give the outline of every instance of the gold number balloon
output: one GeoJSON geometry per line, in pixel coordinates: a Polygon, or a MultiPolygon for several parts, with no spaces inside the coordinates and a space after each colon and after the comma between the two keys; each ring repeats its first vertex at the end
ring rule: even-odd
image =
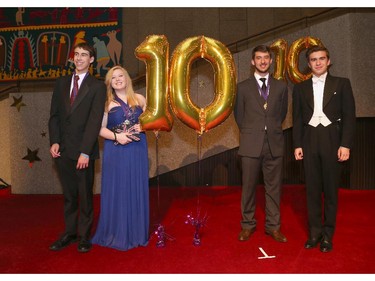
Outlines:
{"type": "Polygon", "coordinates": [[[270,45],[270,49],[274,52],[275,56],[275,66],[274,70],[273,77],[278,80],[286,80],[285,74],[286,70],[286,62],[287,44],[286,40],[282,39],[278,39],[270,45]]]}
{"type": "Polygon", "coordinates": [[[179,44],[174,51],[172,56],[169,77],[170,97],[170,103],[174,113],[185,124],[195,130],[200,134],[213,128],[223,122],[231,113],[233,109],[236,92],[236,75],[233,57],[228,49],[219,41],[203,36],[198,36],[185,39],[179,44]],[[207,106],[202,109],[193,103],[190,97],[190,73],[192,62],[198,58],[203,58],[208,60],[213,68],[214,72],[215,90],[213,101],[207,106]]]}
{"type": "Polygon", "coordinates": [[[169,44],[167,38],[163,35],[149,35],[135,50],[135,56],[146,63],[146,94],[147,104],[145,112],[140,117],[140,123],[143,130],[156,130],[171,131],[173,124],[173,118],[171,114],[167,100],[168,90],[169,50],[169,44]]]}
{"type": "MultiPolygon", "coordinates": [[[[173,118],[170,111],[169,104],[175,114],[181,121],[201,134],[222,123],[231,113],[233,109],[236,91],[237,81],[233,57],[229,50],[220,42],[214,39],[202,36],[187,38],[178,45],[174,51],[169,69],[169,44],[165,35],[150,35],[135,50],[135,56],[146,63],[146,84],[147,106],[145,111],[140,117],[140,122],[144,130],[157,130],[171,131],[173,124],[173,118]],[[214,71],[215,91],[213,100],[208,106],[201,108],[192,102],[190,95],[190,74],[192,62],[199,57],[208,60],[214,71]]],[[[314,45],[323,45],[319,39],[312,37],[304,37],[293,42],[287,53],[287,42],[283,39],[278,39],[269,46],[275,55],[275,66],[273,78],[286,80],[286,68],[290,79],[294,83],[298,83],[311,77],[311,73],[304,74],[299,71],[299,56],[302,51],[314,45]]]]}
{"type": "Polygon", "coordinates": [[[305,37],[297,40],[293,42],[290,48],[287,59],[288,67],[288,72],[290,80],[295,84],[301,82],[310,78],[312,74],[309,72],[308,74],[304,74],[299,71],[299,56],[302,51],[312,46],[319,45],[323,45],[320,40],[320,39],[312,37],[305,37]]]}

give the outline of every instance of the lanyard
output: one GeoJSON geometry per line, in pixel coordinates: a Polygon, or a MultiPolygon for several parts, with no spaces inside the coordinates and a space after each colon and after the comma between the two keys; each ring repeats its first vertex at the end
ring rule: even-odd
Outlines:
{"type": "MultiPolygon", "coordinates": [[[[270,86],[269,79],[267,79],[266,90],[266,94],[268,98],[270,86]]],[[[260,96],[262,96],[262,90],[257,80],[257,86],[260,96]]]]}

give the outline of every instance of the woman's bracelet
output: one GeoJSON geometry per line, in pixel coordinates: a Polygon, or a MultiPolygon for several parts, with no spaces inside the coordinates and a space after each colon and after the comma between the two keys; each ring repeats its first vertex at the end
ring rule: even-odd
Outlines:
{"type": "Polygon", "coordinates": [[[114,133],[114,144],[117,145],[118,143],[117,139],[116,132],[112,132],[114,133]]]}

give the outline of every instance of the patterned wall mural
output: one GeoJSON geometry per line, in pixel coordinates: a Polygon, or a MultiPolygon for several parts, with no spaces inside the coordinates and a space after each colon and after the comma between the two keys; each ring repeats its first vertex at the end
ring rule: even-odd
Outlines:
{"type": "Polygon", "coordinates": [[[0,8],[0,77],[1,81],[14,80],[53,78],[70,74],[73,69],[73,45],[82,42],[87,42],[95,47],[97,54],[96,62],[92,66],[91,73],[97,76],[103,77],[109,68],[114,65],[121,64],[122,59],[121,26],[121,8],[0,8]]]}

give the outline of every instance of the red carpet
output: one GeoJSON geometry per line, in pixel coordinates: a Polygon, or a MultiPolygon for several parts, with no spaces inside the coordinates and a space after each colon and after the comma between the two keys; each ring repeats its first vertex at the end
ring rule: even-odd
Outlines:
{"type": "MultiPolygon", "coordinates": [[[[375,227],[374,223],[375,211],[375,190],[360,191],[340,190],[337,229],[334,241],[334,249],[331,253],[323,254],[318,249],[306,250],[302,247],[307,237],[305,199],[304,186],[283,186],[281,213],[282,217],[282,230],[289,240],[286,244],[279,243],[264,234],[264,198],[263,187],[259,186],[257,211],[258,229],[248,242],[238,242],[237,237],[240,230],[240,187],[168,188],[160,188],[159,201],[156,188],[151,188],[151,219],[153,224],[162,223],[165,227],[167,233],[174,237],[176,241],[168,241],[165,248],[156,248],[157,237],[153,234],[148,246],[123,252],[94,245],[93,250],[86,254],[78,253],[75,245],[58,252],[50,252],[48,247],[63,229],[63,219],[62,215],[63,199],[62,195],[10,195],[8,189],[0,191],[0,273],[236,273],[375,273],[375,227]],[[190,212],[195,216],[198,204],[201,210],[201,216],[208,214],[207,224],[202,229],[202,244],[198,247],[192,245],[194,226],[185,223],[186,217],[190,212]],[[259,248],[275,258],[257,259],[263,256],[259,248]]],[[[95,223],[99,214],[100,195],[95,197],[95,223]]]]}

